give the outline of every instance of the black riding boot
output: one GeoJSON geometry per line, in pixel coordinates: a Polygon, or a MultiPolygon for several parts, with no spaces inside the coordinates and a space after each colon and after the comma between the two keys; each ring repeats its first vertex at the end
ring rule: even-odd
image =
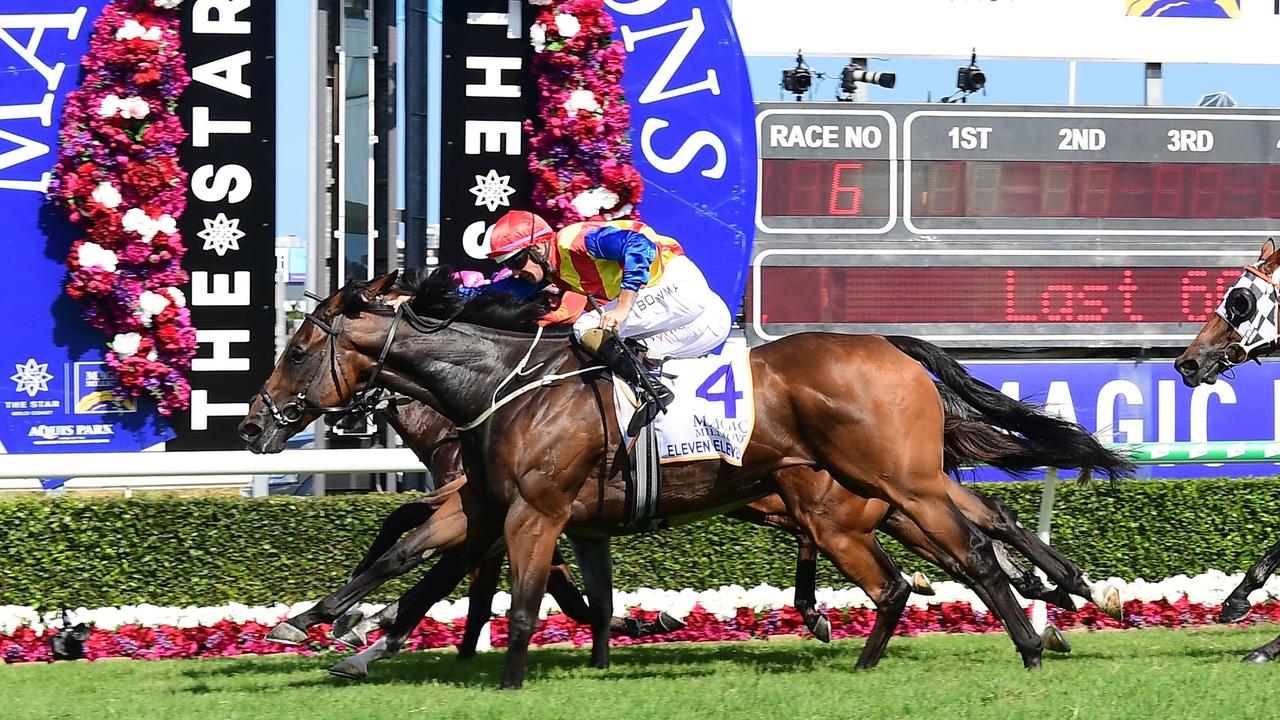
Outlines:
{"type": "Polygon", "coordinates": [[[595,354],[617,377],[624,380],[637,391],[641,404],[636,411],[636,417],[644,417],[643,421],[638,424],[633,420],[632,428],[642,427],[653,419],[659,411],[664,411],[674,399],[672,391],[658,380],[650,375],[647,369],[642,366],[636,356],[623,345],[623,341],[615,335],[609,334],[595,354]]]}

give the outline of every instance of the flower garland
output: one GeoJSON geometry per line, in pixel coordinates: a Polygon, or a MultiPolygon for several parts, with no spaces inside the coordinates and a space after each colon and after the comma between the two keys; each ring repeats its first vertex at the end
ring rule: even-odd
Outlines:
{"type": "Polygon", "coordinates": [[[553,226],[561,226],[586,219],[632,217],[642,196],[643,180],[631,162],[630,111],[621,86],[626,54],[621,42],[613,40],[614,23],[601,0],[530,0],[542,7],[530,32],[534,53],[532,65],[538,84],[538,117],[526,124],[530,139],[529,169],[533,179],[533,203],[553,226]]]}
{"type": "MultiPolygon", "coordinates": [[[[211,657],[290,652],[307,654],[343,648],[328,638],[329,625],[311,627],[306,644],[287,648],[264,640],[274,624],[311,606],[307,602],[292,606],[250,607],[235,605],[213,608],[158,608],[150,605],[70,612],[70,622],[85,622],[93,628],[84,647],[88,659],[115,657],[146,659],[211,657]]],[[[630,608],[630,614],[654,620],[660,607],[685,620],[686,627],[673,633],[641,639],[613,638],[613,645],[742,640],[804,634],[803,618],[788,602],[794,590],[761,586],[751,589],[729,586],[703,592],[646,590],[615,594],[615,606],[630,608]]],[[[1125,619],[1120,623],[1089,604],[1072,613],[1049,607],[1048,621],[1063,629],[1183,628],[1215,624],[1220,601],[1242,576],[1210,572],[1194,578],[1179,576],[1156,583],[1110,579],[1124,597],[1125,619]]],[[[894,634],[909,636],[930,632],[1003,632],[1000,621],[984,609],[968,589],[955,583],[938,582],[935,597],[913,596],[894,634]]],[[[7,663],[52,660],[47,640],[57,632],[59,614],[42,616],[29,608],[0,605],[0,657],[7,663]]],[[[858,590],[823,590],[817,594],[832,625],[832,638],[867,637],[876,617],[871,602],[858,590]]],[[[410,636],[405,646],[409,650],[447,647],[461,643],[467,612],[466,600],[437,603],[410,636]]],[[[534,646],[565,643],[581,646],[591,643],[591,629],[557,613],[553,600],[544,599],[539,627],[531,641],[534,646]]],[[[1257,603],[1247,623],[1280,621],[1280,579],[1273,579],[1251,597],[1257,603]]],[[[506,647],[508,634],[506,617],[491,619],[487,641],[491,647],[506,647]]],[[[511,597],[501,592],[495,599],[494,612],[505,613],[511,597]]],[[[364,605],[367,615],[380,606],[364,605]]]]}
{"type": "Polygon", "coordinates": [[[149,396],[157,400],[160,414],[167,416],[190,407],[190,386],[186,376],[197,346],[182,286],[190,279],[180,263],[186,249],[176,224],[186,205],[187,174],[178,163],[178,146],[187,136],[176,110],[178,98],[190,80],[180,48],[178,0],[114,0],[94,24],[89,51],[82,61],[84,80],[80,88],[68,94],[62,121],[60,153],[48,194],[87,235],[73,244],[65,263],[71,273],[64,292],[83,303],[85,320],[111,338],[105,360],[125,391],[133,397],[149,396]]]}

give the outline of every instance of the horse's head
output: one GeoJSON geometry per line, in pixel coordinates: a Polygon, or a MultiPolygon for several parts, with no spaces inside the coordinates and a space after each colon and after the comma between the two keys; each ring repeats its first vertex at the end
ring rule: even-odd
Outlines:
{"type": "Polygon", "coordinates": [[[1258,261],[1246,267],[1237,283],[1228,291],[1217,309],[1184,352],[1173,363],[1187,386],[1194,387],[1202,383],[1213,384],[1221,372],[1275,349],[1277,341],[1277,314],[1280,297],[1277,289],[1280,284],[1280,254],[1271,238],[1262,245],[1258,261]]]}
{"type": "Polygon", "coordinates": [[[399,273],[394,272],[366,283],[350,284],[331,296],[310,313],[286,346],[271,375],[262,386],[239,427],[239,434],[251,451],[258,453],[274,453],[282,450],[287,440],[325,413],[339,413],[351,411],[363,383],[378,364],[377,355],[371,356],[367,344],[354,342],[374,333],[385,334],[386,316],[375,319],[377,327],[363,328],[372,321],[363,310],[390,291],[399,273]]]}

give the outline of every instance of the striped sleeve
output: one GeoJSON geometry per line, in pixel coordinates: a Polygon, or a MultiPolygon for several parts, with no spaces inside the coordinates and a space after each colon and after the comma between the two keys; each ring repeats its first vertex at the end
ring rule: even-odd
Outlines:
{"type": "Polygon", "coordinates": [[[657,245],[646,236],[636,231],[610,226],[602,226],[589,231],[584,239],[587,252],[595,258],[619,262],[624,271],[619,289],[637,291],[648,283],[652,265],[657,254],[657,245]]]}

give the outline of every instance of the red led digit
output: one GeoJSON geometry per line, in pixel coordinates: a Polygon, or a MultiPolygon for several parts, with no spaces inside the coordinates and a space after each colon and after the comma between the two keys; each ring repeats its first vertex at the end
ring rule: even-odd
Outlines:
{"type": "Polygon", "coordinates": [[[1084,217],[1103,217],[1108,216],[1110,209],[1110,199],[1114,174],[1114,170],[1106,165],[1095,163],[1087,164],[1082,174],[1084,179],[1079,214],[1084,217]]]}
{"type": "Polygon", "coordinates": [[[1142,322],[1146,319],[1144,315],[1135,311],[1134,299],[1138,288],[1134,281],[1134,272],[1130,269],[1126,269],[1123,273],[1122,283],[1117,288],[1122,294],[1122,303],[1123,311],[1127,319],[1131,322],[1142,322]]]}
{"type": "Polygon", "coordinates": [[[1181,280],[1181,306],[1183,314],[1188,322],[1203,322],[1209,319],[1216,308],[1218,303],[1217,297],[1211,289],[1206,280],[1208,272],[1204,270],[1188,270],[1181,280]]]}
{"type": "Polygon", "coordinates": [[[1216,166],[1202,166],[1192,169],[1192,191],[1189,216],[1193,218],[1215,218],[1220,217],[1221,192],[1223,183],[1223,170],[1216,166]]]}
{"type": "Polygon", "coordinates": [[[831,175],[831,188],[828,206],[828,215],[858,215],[861,209],[862,201],[862,163],[857,162],[849,163],[835,163],[831,175]]]}

